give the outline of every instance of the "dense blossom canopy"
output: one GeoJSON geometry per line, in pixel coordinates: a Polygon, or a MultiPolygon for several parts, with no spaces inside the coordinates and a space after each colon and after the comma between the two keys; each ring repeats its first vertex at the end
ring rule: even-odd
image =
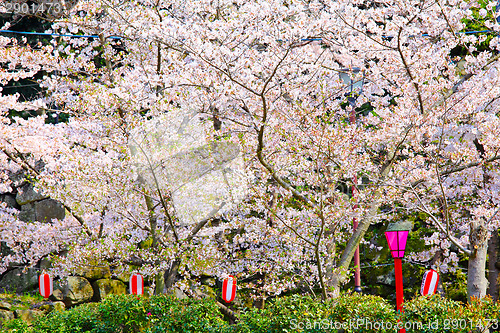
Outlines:
{"type": "MultiPolygon", "coordinates": [[[[471,225],[482,224],[489,232],[499,225],[494,215],[499,203],[498,152],[500,148],[498,30],[493,1],[482,8],[474,1],[424,1],[406,0],[358,1],[238,0],[126,1],[80,0],[68,15],[54,21],[50,32],[95,35],[99,38],[54,38],[50,45],[27,45],[12,38],[0,37],[0,84],[31,77],[41,70],[44,95],[26,102],[18,95],[0,94],[0,189],[7,192],[13,185],[11,175],[24,168],[38,190],[63,203],[70,214],[62,221],[27,223],[18,220],[16,211],[2,207],[0,218],[1,237],[15,252],[0,264],[3,271],[14,262],[34,263],[42,257],[69,249],[53,266],[56,273],[67,274],[93,256],[119,265],[140,258],[142,273],[151,274],[170,268],[177,258],[181,263],[178,271],[186,278],[207,275],[263,276],[262,290],[273,294],[300,285],[331,284],[349,265],[355,247],[371,223],[396,220],[423,211],[433,235],[426,240],[430,251],[412,255],[419,260],[429,260],[437,248],[444,251],[443,269],[456,265],[458,257],[451,249],[451,242],[467,251],[474,247],[469,236],[471,225]],[[225,145],[235,151],[227,153],[239,175],[228,182],[223,173],[204,182],[198,190],[222,203],[232,192],[221,188],[236,188],[232,207],[213,205],[195,218],[177,205],[175,187],[185,176],[164,176],[196,169],[171,156],[204,145],[225,145]],[[7,116],[9,110],[33,109],[70,114],[69,122],[47,125],[45,115],[25,120],[7,116]],[[188,141],[157,133],[174,133],[194,110],[199,125],[188,141]],[[464,34],[466,23],[478,20],[494,33],[487,48],[477,49],[488,34],[464,34]],[[354,94],[339,77],[339,72],[349,72],[354,80],[364,82],[362,94],[354,94]],[[351,106],[346,102],[348,94],[358,107],[354,120],[351,106]],[[357,193],[353,197],[340,184],[354,185],[357,193]],[[352,233],[352,218],[360,220],[360,229],[352,233]],[[137,140],[137,133],[152,134],[147,140],[137,140]],[[160,141],[171,148],[162,150],[160,141]]],[[[200,196],[185,192],[180,203],[199,209],[200,196]]]]}

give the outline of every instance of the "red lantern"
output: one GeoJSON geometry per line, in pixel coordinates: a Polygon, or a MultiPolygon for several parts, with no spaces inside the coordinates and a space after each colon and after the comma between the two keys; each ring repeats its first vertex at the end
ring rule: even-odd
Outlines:
{"type": "Polygon", "coordinates": [[[222,299],[227,303],[228,303],[234,300],[236,293],[236,278],[230,275],[229,277],[224,279],[223,283],[222,294],[222,299]]]}
{"type": "Polygon", "coordinates": [[[421,294],[425,296],[426,295],[431,295],[435,294],[438,286],[439,279],[439,275],[435,270],[431,269],[429,271],[425,272],[422,283],[421,288],[421,294]]]}
{"type": "Polygon", "coordinates": [[[44,273],[39,276],[39,290],[41,295],[45,298],[47,298],[52,294],[53,290],[53,283],[52,279],[49,274],[44,273]]]}
{"type": "Polygon", "coordinates": [[[132,274],[130,277],[129,282],[129,286],[130,294],[137,295],[143,295],[144,291],[144,280],[142,275],[138,274],[132,274]]]}

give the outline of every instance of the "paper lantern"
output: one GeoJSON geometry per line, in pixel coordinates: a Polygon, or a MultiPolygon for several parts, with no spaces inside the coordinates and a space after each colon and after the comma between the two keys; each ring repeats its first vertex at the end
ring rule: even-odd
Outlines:
{"type": "Polygon", "coordinates": [[[44,298],[48,298],[52,294],[53,290],[53,283],[52,279],[49,274],[44,273],[39,276],[39,289],[40,293],[44,298]]]}
{"type": "Polygon", "coordinates": [[[130,294],[137,295],[143,295],[144,291],[144,280],[142,275],[138,274],[132,274],[130,277],[129,282],[129,286],[130,294]]]}
{"type": "Polygon", "coordinates": [[[224,279],[223,284],[222,295],[222,299],[227,303],[228,303],[234,300],[236,292],[236,280],[233,276],[229,276],[229,277],[224,279]]]}
{"type": "Polygon", "coordinates": [[[434,270],[432,269],[424,273],[422,284],[421,287],[421,294],[425,296],[426,295],[431,295],[435,294],[438,286],[439,280],[439,274],[434,270]]]}

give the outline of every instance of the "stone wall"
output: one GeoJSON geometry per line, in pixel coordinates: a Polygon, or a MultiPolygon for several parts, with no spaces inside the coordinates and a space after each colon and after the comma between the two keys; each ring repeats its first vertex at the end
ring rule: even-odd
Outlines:
{"type": "Polygon", "coordinates": [[[20,210],[19,219],[27,222],[31,221],[48,222],[52,219],[64,219],[66,213],[62,203],[42,195],[35,191],[33,185],[27,183],[13,190],[13,193],[6,193],[1,195],[0,200],[5,202],[9,205],[20,210]]]}
{"type": "MultiPolygon", "coordinates": [[[[33,185],[28,182],[25,177],[21,177],[21,175],[17,175],[13,178],[12,191],[8,193],[0,193],[0,202],[5,202],[8,206],[20,210],[19,219],[26,222],[38,221],[39,222],[50,222],[53,218],[60,219],[64,219],[66,214],[65,210],[62,204],[57,201],[42,195],[35,191],[33,185]]],[[[30,290],[36,287],[38,283],[38,271],[35,269],[29,269],[23,272],[23,268],[13,266],[8,270],[0,275],[0,291],[5,290],[17,292],[22,292],[30,290]]],[[[3,244],[0,245],[0,255],[4,256],[8,254],[10,250],[3,244]]]]}
{"type": "MultiPolygon", "coordinates": [[[[0,327],[2,322],[16,318],[20,318],[29,323],[33,322],[37,317],[48,313],[55,310],[63,311],[66,308],[88,302],[99,301],[111,294],[124,294],[128,293],[128,284],[129,274],[123,274],[118,278],[112,278],[109,269],[100,270],[101,274],[97,274],[95,269],[83,270],[79,273],[85,276],[72,276],[59,280],[54,281],[54,285],[53,294],[46,301],[32,305],[30,309],[14,309],[13,304],[5,301],[0,298],[0,327]]],[[[12,277],[10,281],[15,281],[16,277],[19,279],[16,285],[24,283],[22,289],[34,292],[38,289],[38,272],[33,269],[24,274],[17,275],[13,273],[8,276],[12,277]]],[[[145,292],[146,294],[150,291],[146,286],[145,292]]]]}

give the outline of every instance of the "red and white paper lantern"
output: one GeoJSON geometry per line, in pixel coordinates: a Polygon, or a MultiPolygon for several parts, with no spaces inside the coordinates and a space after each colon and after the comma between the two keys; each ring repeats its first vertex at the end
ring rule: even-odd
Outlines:
{"type": "Polygon", "coordinates": [[[237,279],[232,276],[228,276],[230,277],[224,279],[223,283],[222,294],[222,299],[227,303],[228,303],[234,300],[236,293],[236,288],[237,288],[236,284],[236,280],[237,279]]]}
{"type": "Polygon", "coordinates": [[[143,295],[144,291],[144,280],[142,275],[138,274],[132,274],[130,277],[129,282],[129,286],[130,294],[137,295],[143,295]]]}
{"type": "Polygon", "coordinates": [[[47,298],[52,294],[53,290],[53,283],[52,279],[49,274],[44,273],[39,276],[39,290],[41,295],[45,298],[47,298]]]}
{"type": "Polygon", "coordinates": [[[432,269],[426,272],[425,272],[422,283],[421,288],[421,294],[425,296],[426,295],[432,295],[436,293],[437,288],[439,280],[439,274],[434,270],[432,269]]]}

